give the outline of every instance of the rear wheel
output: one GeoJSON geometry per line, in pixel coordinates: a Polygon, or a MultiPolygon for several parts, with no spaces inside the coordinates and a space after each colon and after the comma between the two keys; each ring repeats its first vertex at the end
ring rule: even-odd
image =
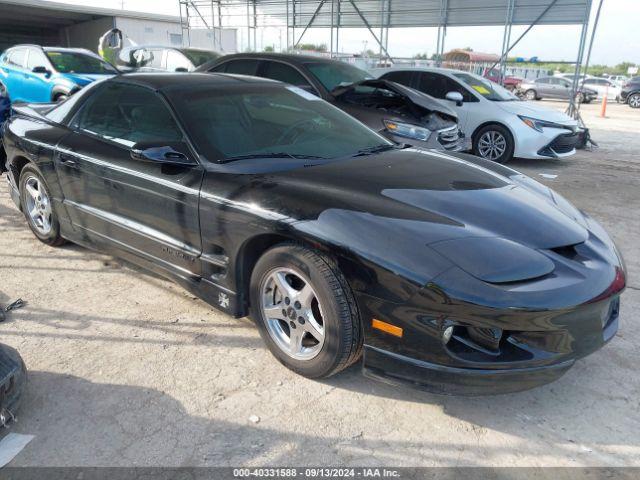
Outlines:
{"type": "Polygon", "coordinates": [[[497,124],[488,125],[480,129],[475,135],[473,141],[473,150],[474,154],[483,158],[494,161],[498,163],[506,163],[513,157],[514,149],[514,141],[510,132],[504,127],[497,124]]]}
{"type": "Polygon", "coordinates": [[[634,93],[628,97],[628,104],[633,108],[640,108],[640,93],[634,93]]]}
{"type": "Polygon", "coordinates": [[[526,100],[533,101],[538,99],[538,97],[536,91],[532,89],[530,89],[525,92],[525,96],[526,100]]]}
{"type": "Polygon", "coordinates": [[[21,206],[30,228],[36,237],[42,242],[52,246],[60,245],[64,243],[64,239],[60,236],[60,226],[56,215],[52,208],[52,198],[49,190],[39,170],[33,164],[28,164],[22,170],[20,176],[19,187],[21,206]]]}
{"type": "Polygon", "coordinates": [[[319,378],[331,376],[355,362],[361,354],[362,340],[360,318],[353,295],[345,279],[333,261],[329,257],[299,245],[291,244],[281,244],[267,251],[258,261],[252,273],[250,288],[251,300],[251,313],[259,328],[261,335],[272,353],[282,363],[293,371],[310,378],[319,378]]]}

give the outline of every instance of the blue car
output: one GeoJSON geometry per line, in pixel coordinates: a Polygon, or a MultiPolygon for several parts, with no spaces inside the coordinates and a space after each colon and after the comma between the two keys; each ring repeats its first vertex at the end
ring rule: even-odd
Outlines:
{"type": "Polygon", "coordinates": [[[0,90],[5,89],[11,102],[21,101],[26,102],[57,102],[62,101],[91,82],[118,74],[117,69],[89,50],[52,47],[42,47],[34,45],[19,45],[6,50],[0,57],[0,90]]]}

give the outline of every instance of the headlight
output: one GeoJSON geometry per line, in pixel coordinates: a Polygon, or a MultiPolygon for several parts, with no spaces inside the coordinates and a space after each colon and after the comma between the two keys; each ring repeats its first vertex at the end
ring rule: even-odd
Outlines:
{"type": "Polygon", "coordinates": [[[543,128],[569,129],[567,126],[555,123],[518,115],[519,118],[528,126],[536,131],[543,132],[543,128]]]}
{"type": "Polygon", "coordinates": [[[383,120],[385,126],[387,130],[395,135],[414,139],[422,141],[427,141],[429,138],[432,132],[424,127],[387,120],[383,120]]]}

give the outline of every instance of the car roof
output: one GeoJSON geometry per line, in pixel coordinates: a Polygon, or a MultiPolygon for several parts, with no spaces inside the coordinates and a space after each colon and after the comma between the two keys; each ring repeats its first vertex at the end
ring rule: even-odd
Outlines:
{"type": "Polygon", "coordinates": [[[137,45],[130,45],[123,48],[123,50],[148,49],[164,49],[182,51],[197,51],[219,53],[216,51],[211,49],[196,47],[185,47],[168,45],[152,44],[139,44],[137,45]]]}
{"type": "Polygon", "coordinates": [[[474,73],[456,69],[452,69],[437,67],[411,66],[402,67],[401,65],[396,67],[386,68],[372,69],[383,74],[388,72],[399,71],[411,71],[428,72],[435,73],[448,74],[452,75],[456,73],[474,73]]]}
{"type": "Polygon", "coordinates": [[[262,59],[277,60],[300,64],[310,62],[316,62],[344,64],[344,62],[320,56],[291,54],[273,53],[236,53],[238,54],[227,55],[218,59],[219,61],[228,60],[234,58],[249,58],[262,59]]]}
{"type": "Polygon", "coordinates": [[[178,86],[199,86],[203,85],[230,86],[245,84],[255,84],[276,85],[282,83],[273,80],[251,76],[231,74],[213,73],[188,73],[184,72],[178,73],[158,73],[145,72],[141,73],[130,73],[119,75],[113,78],[109,81],[134,84],[148,87],[157,90],[161,90],[171,88],[178,86]]]}

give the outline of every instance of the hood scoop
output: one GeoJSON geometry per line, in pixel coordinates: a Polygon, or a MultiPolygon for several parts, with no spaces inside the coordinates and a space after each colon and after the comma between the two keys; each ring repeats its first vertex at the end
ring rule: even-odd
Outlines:
{"type": "Polygon", "coordinates": [[[382,194],[394,199],[438,214],[464,224],[466,236],[499,237],[510,240],[535,249],[549,249],[582,243],[588,238],[588,231],[574,219],[563,213],[553,202],[518,185],[509,185],[499,188],[442,191],[387,189],[382,194]]]}

